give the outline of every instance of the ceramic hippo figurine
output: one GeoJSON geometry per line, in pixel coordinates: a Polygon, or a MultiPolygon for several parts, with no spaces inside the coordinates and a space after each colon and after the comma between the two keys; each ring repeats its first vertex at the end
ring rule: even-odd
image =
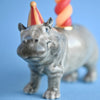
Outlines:
{"type": "Polygon", "coordinates": [[[63,80],[70,82],[76,81],[78,77],[78,73],[77,70],[82,66],[86,67],[88,71],[87,72],[86,76],[84,77],[84,81],[88,82],[92,82],[96,80],[97,76],[96,65],[98,58],[98,48],[95,40],[91,34],[87,29],[82,26],[78,25],[73,25],[71,30],[69,30],[62,28],[52,27],[53,21],[51,17],[47,22],[40,25],[34,25],[29,27],[25,27],[24,25],[20,23],[18,27],[21,33],[21,43],[17,50],[18,55],[25,60],[28,64],[31,71],[31,79],[29,83],[25,86],[24,91],[26,93],[31,94],[36,92],[38,88],[40,81],[42,75],[45,74],[48,76],[48,88],[46,92],[44,93],[43,97],[48,99],[52,99],[59,98],[60,96],[60,85],[61,79],[65,79],[63,80]]]}

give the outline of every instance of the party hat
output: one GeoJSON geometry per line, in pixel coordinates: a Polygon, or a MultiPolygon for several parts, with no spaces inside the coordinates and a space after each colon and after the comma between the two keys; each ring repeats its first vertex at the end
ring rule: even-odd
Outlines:
{"type": "Polygon", "coordinates": [[[44,22],[42,17],[38,9],[37,10],[36,2],[32,1],[30,4],[30,8],[31,7],[28,19],[28,23],[27,25],[29,28],[29,26],[42,24],[44,22]]]}

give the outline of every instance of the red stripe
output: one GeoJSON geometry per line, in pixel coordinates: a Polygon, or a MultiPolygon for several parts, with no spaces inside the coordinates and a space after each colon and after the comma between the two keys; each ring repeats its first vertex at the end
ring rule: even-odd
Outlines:
{"type": "Polygon", "coordinates": [[[57,15],[62,12],[64,8],[68,6],[71,0],[61,0],[57,5],[56,4],[55,11],[57,15]]]}
{"type": "Polygon", "coordinates": [[[72,21],[70,16],[61,26],[64,26],[62,27],[67,26],[71,26],[72,25],[72,21]]]}
{"type": "Polygon", "coordinates": [[[35,17],[34,14],[34,10],[32,6],[31,9],[31,25],[36,25],[35,17]]]}
{"type": "Polygon", "coordinates": [[[42,25],[43,21],[37,8],[36,7],[37,14],[38,12],[39,19],[42,25]]]}

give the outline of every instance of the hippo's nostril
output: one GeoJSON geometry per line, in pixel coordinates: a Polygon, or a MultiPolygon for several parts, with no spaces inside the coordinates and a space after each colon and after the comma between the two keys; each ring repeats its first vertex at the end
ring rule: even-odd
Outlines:
{"type": "Polygon", "coordinates": [[[38,39],[35,39],[35,42],[38,42],[38,39]]]}
{"type": "Polygon", "coordinates": [[[24,41],[23,39],[23,43],[27,43],[27,42],[26,38],[24,41]]]}

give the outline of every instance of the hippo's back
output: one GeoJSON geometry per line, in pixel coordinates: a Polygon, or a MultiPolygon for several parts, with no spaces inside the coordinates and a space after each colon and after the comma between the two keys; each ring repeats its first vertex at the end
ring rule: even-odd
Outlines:
{"type": "Polygon", "coordinates": [[[57,30],[61,32],[60,33],[65,35],[68,43],[67,44],[66,48],[68,48],[68,52],[66,52],[66,53],[65,57],[66,56],[64,60],[65,72],[67,71],[70,72],[74,70],[75,70],[81,66],[82,66],[88,62],[91,57],[93,58],[93,57],[96,59],[98,55],[98,51],[96,42],[92,35],[87,29],[82,26],[78,25],[73,25],[73,26],[72,30],[67,30],[59,29],[57,30]],[[97,56],[95,57],[93,56],[97,56]]]}

